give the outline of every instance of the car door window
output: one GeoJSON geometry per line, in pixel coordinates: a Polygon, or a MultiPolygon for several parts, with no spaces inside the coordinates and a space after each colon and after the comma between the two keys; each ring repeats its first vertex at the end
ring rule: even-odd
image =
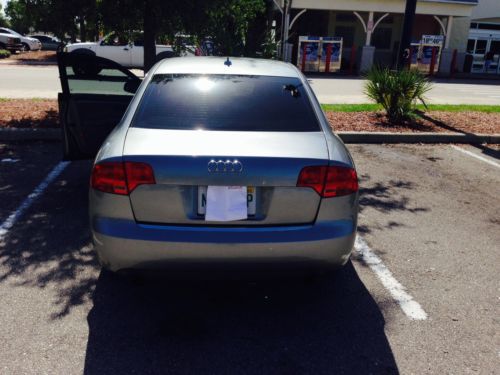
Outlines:
{"type": "Polygon", "coordinates": [[[132,96],[141,81],[127,70],[109,60],[93,56],[74,56],[66,55],[66,60],[64,65],[59,67],[64,70],[62,75],[66,77],[67,87],[69,94],[86,94],[109,95],[123,95],[132,96]]]}
{"type": "Polygon", "coordinates": [[[117,47],[122,46],[127,46],[129,43],[128,38],[122,35],[118,34],[113,34],[106,36],[101,42],[101,46],[113,46],[117,47]]]}

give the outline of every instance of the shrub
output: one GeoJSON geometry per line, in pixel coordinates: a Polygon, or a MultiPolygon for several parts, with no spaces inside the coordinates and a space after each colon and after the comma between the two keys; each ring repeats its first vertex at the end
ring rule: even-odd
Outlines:
{"type": "Polygon", "coordinates": [[[9,58],[11,55],[10,51],[6,50],[0,49],[0,59],[7,58],[9,58]]]}
{"type": "Polygon", "coordinates": [[[393,71],[387,68],[375,67],[367,74],[368,81],[365,86],[365,94],[383,107],[390,123],[399,123],[416,118],[416,105],[419,100],[427,109],[424,95],[433,87],[427,78],[417,70],[409,70],[393,71]]]}

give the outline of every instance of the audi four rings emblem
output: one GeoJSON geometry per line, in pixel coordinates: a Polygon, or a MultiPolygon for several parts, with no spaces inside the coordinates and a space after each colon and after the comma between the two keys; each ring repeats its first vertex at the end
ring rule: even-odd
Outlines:
{"type": "Polygon", "coordinates": [[[211,173],[237,173],[242,172],[243,168],[242,163],[238,160],[217,160],[211,159],[208,164],[208,171],[211,173]]]}

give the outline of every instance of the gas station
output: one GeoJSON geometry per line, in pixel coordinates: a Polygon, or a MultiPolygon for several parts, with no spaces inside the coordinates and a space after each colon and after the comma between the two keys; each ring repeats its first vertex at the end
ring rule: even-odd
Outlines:
{"type": "MultiPolygon", "coordinates": [[[[374,64],[383,66],[396,67],[403,26],[406,0],[274,0],[277,9],[275,13],[277,22],[281,27],[284,42],[280,46],[281,56],[305,72],[318,73],[362,73],[368,71],[374,64]]],[[[477,4],[477,0],[418,0],[416,7],[414,25],[411,34],[411,56],[409,63],[423,72],[430,74],[448,74],[452,71],[462,71],[465,60],[471,13],[477,4]]]]}

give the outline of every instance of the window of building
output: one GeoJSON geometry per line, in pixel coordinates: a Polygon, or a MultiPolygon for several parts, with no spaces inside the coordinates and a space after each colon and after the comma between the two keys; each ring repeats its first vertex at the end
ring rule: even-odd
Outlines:
{"type": "Polygon", "coordinates": [[[482,23],[478,23],[477,26],[478,29],[485,30],[500,30],[500,24],[496,24],[482,23]]]}
{"type": "Polygon", "coordinates": [[[500,40],[492,40],[491,43],[490,47],[490,51],[491,51],[496,54],[500,54],[500,40]]]}
{"type": "Polygon", "coordinates": [[[336,16],[336,21],[339,22],[356,22],[357,18],[356,17],[353,13],[337,13],[336,16]]]}
{"type": "Polygon", "coordinates": [[[485,54],[486,52],[487,42],[489,41],[485,40],[477,40],[475,52],[477,54],[485,54]]]}
{"type": "Polygon", "coordinates": [[[343,43],[344,47],[350,47],[354,45],[355,27],[345,26],[337,26],[335,29],[335,36],[338,37],[342,37],[343,39],[343,43]]]}
{"type": "Polygon", "coordinates": [[[476,40],[474,39],[470,39],[468,40],[467,49],[467,53],[474,53],[475,49],[475,44],[476,40]]]}
{"type": "Polygon", "coordinates": [[[392,30],[393,29],[389,28],[378,27],[374,32],[372,38],[372,44],[375,48],[379,49],[383,49],[387,50],[391,48],[392,34],[392,30]]]}

